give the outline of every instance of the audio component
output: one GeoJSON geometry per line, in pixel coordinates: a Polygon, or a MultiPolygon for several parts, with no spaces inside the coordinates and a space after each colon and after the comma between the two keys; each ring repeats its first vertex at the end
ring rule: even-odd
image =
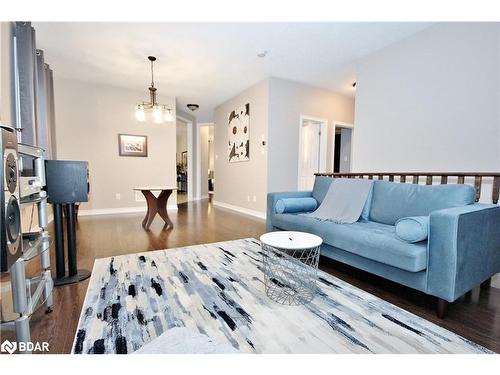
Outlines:
{"type": "Polygon", "coordinates": [[[75,203],[88,201],[89,187],[89,176],[88,163],[84,161],[76,161],[46,160],[45,164],[46,178],[46,187],[48,195],[48,202],[53,205],[56,261],[56,278],[53,285],[58,286],[79,282],[91,276],[90,271],[77,268],[76,214],[75,203]],[[65,261],[63,212],[64,210],[66,218],[68,273],[66,276],[65,261]]]}
{"type": "Polygon", "coordinates": [[[88,202],[89,183],[88,179],[89,175],[88,166],[88,162],[84,161],[50,160],[45,160],[46,180],[46,184],[49,203],[62,204],[84,202],[88,202]]]}
{"type": "Polygon", "coordinates": [[[0,244],[1,248],[0,265],[0,272],[7,272],[12,265],[22,254],[21,217],[20,213],[19,175],[16,131],[12,128],[0,125],[0,148],[2,159],[0,185],[0,244]]]}
{"type": "Polygon", "coordinates": [[[20,198],[28,197],[41,192],[42,186],[42,184],[39,176],[26,177],[20,176],[19,180],[19,184],[20,192],[19,191],[20,198]]]}

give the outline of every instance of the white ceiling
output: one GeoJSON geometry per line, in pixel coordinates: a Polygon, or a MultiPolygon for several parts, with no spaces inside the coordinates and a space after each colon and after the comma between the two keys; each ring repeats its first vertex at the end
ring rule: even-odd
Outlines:
{"type": "Polygon", "coordinates": [[[347,95],[354,96],[354,90],[351,86],[355,78],[355,60],[429,27],[431,23],[52,23],[34,23],[37,34],[37,47],[45,50],[46,59],[58,76],[103,83],[144,91],[144,98],[138,96],[138,100],[147,99],[147,87],[150,81],[149,63],[145,56],[154,55],[158,58],[155,68],[155,79],[160,101],[162,95],[176,96],[181,109],[186,110],[185,104],[192,102],[197,103],[201,106],[195,114],[202,123],[212,121],[214,107],[256,82],[271,76],[284,78],[332,90],[347,95]],[[269,50],[267,57],[258,59],[257,52],[269,50]]]}

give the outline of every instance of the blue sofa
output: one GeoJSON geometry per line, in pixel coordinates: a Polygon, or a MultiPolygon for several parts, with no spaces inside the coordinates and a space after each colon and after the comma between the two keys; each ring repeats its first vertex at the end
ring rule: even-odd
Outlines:
{"type": "Polygon", "coordinates": [[[476,190],[470,185],[433,185],[429,186],[379,181],[374,182],[359,221],[352,224],[338,224],[303,216],[299,212],[278,214],[275,208],[278,201],[285,198],[313,197],[320,205],[331,183],[332,177],[317,176],[312,191],[269,193],[267,204],[267,227],[268,231],[283,230],[303,231],[319,235],[324,241],[321,250],[322,255],[434,296],[438,297],[438,315],[443,316],[448,304],[487,280],[500,271],[500,205],[474,203],[476,190]],[[398,238],[395,232],[395,224],[398,219],[412,216],[429,216],[428,239],[420,242],[409,243],[398,238]]]}

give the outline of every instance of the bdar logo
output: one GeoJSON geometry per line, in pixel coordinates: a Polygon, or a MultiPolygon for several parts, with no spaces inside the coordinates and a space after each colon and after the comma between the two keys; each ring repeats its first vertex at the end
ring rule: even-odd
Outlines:
{"type": "Polygon", "coordinates": [[[14,353],[16,351],[17,347],[17,343],[15,342],[10,342],[9,340],[5,340],[1,345],[0,347],[0,351],[3,352],[7,352],[10,354],[14,353]]]}

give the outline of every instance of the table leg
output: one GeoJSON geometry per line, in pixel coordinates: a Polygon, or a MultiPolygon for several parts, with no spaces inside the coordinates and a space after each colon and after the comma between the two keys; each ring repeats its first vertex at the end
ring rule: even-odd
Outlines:
{"type": "Polygon", "coordinates": [[[158,212],[157,207],[157,199],[151,191],[147,190],[141,190],[141,191],[145,197],[147,202],[147,212],[145,217],[143,221],[142,220],[142,225],[144,229],[149,230],[149,228],[157,212],[158,212]]]}
{"type": "Polygon", "coordinates": [[[173,228],[173,224],[168,215],[167,208],[167,203],[170,196],[172,192],[172,190],[163,190],[158,197],[157,202],[157,209],[160,216],[162,217],[166,224],[165,224],[164,228],[168,227],[169,228],[173,228]]]}

